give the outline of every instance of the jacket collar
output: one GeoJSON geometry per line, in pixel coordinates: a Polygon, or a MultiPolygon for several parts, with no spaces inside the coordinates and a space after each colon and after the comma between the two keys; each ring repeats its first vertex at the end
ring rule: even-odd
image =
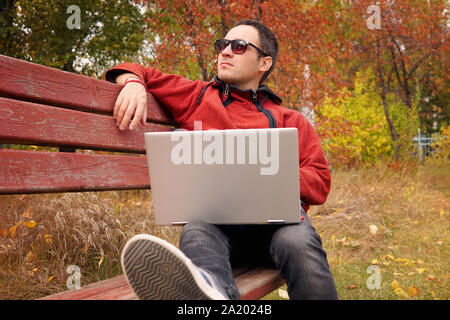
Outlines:
{"type": "Polygon", "coordinates": [[[218,76],[215,76],[213,81],[212,86],[217,88],[227,96],[232,94],[240,96],[250,101],[252,101],[255,96],[259,102],[262,98],[267,97],[275,103],[279,105],[282,103],[282,99],[278,96],[271,90],[265,85],[260,85],[256,91],[251,90],[242,90],[235,86],[227,83],[219,79],[218,76]]]}

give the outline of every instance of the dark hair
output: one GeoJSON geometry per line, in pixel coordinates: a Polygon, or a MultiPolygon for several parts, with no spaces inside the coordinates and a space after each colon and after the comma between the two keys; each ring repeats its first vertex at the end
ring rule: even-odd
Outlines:
{"type": "MultiPolygon", "coordinates": [[[[272,58],[272,65],[268,71],[267,70],[261,79],[259,84],[261,84],[265,81],[270,74],[274,68],[277,60],[278,54],[278,43],[276,38],[274,34],[267,26],[262,23],[258,21],[249,19],[247,19],[238,21],[233,27],[244,25],[248,25],[256,28],[259,35],[260,47],[265,53],[269,54],[272,58]]],[[[258,51],[258,58],[261,58],[263,55],[258,51]]]]}

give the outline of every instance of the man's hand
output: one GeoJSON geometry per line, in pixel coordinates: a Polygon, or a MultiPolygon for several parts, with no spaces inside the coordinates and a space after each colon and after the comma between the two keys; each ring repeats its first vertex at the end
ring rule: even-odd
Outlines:
{"type": "MultiPolygon", "coordinates": [[[[113,114],[116,123],[120,130],[125,130],[130,122],[129,130],[134,130],[140,121],[142,125],[145,125],[147,116],[147,94],[145,86],[136,82],[130,82],[125,85],[121,91],[117,99],[114,107],[113,114]]],[[[124,84],[127,79],[134,78],[139,79],[139,77],[131,73],[126,73],[118,76],[116,79],[116,83],[120,85],[124,84]]]]}

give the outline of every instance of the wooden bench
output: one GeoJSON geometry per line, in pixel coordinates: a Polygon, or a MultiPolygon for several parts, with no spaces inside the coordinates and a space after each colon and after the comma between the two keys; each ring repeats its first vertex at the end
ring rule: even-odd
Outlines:
{"type": "MultiPolygon", "coordinates": [[[[144,127],[140,126],[134,131],[119,131],[112,117],[112,110],[121,87],[115,84],[0,55],[0,144],[15,144],[57,147],[59,152],[0,149],[0,194],[15,194],[61,192],[78,192],[135,189],[149,189],[150,185],[146,159],[143,133],[150,131],[170,131],[176,129],[177,125],[170,114],[149,93],[148,98],[148,124],[144,127]],[[110,151],[106,154],[76,152],[78,150],[87,150],[110,151]]],[[[234,274],[242,299],[259,299],[285,283],[277,270],[260,267],[251,269],[245,268],[234,269],[234,274]]],[[[42,299],[135,299],[134,294],[122,275],[77,289],[55,294],[42,299]]]]}

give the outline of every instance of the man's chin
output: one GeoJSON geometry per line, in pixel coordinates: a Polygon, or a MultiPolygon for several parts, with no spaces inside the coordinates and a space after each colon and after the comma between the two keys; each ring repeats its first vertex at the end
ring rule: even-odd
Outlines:
{"type": "Polygon", "coordinates": [[[233,83],[233,78],[228,74],[223,72],[219,72],[218,75],[218,77],[221,81],[231,84],[233,83]]]}

